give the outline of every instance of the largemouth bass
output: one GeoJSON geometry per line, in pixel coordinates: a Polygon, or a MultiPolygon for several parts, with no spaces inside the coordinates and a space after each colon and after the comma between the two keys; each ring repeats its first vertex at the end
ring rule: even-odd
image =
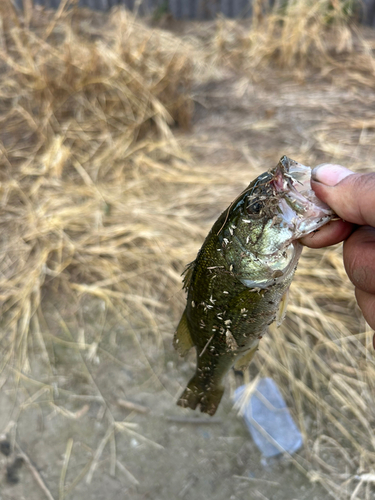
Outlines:
{"type": "Polygon", "coordinates": [[[284,156],[276,167],[260,175],[238,196],[216,221],[198,253],[196,260],[189,264],[184,273],[183,287],[187,292],[187,304],[174,337],[174,346],[181,355],[185,355],[191,347],[195,346],[197,355],[197,370],[176,404],[194,409],[199,405],[202,412],[212,415],[216,412],[224,391],[223,381],[230,368],[243,369],[248,366],[257,349],[259,341],[269,325],[276,319],[281,322],[285,313],[288,292],[302,249],[298,239],[316,230],[328,222],[336,215],[316,197],[310,186],[311,169],[284,156]]]}

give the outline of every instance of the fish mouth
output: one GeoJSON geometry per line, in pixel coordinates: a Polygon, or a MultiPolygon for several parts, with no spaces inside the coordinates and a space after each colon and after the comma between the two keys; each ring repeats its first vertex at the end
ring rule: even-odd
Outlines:
{"type": "Polygon", "coordinates": [[[283,215],[284,221],[292,228],[294,235],[293,239],[298,239],[318,229],[337,216],[331,209],[331,208],[319,199],[311,188],[310,182],[311,178],[311,168],[295,161],[283,155],[276,167],[272,172],[274,176],[271,182],[275,193],[279,198],[279,207],[283,215]]]}

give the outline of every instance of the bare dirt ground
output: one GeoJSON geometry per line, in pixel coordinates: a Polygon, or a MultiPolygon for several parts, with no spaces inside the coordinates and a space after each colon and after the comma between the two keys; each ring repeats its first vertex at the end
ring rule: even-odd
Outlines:
{"type": "MultiPolygon", "coordinates": [[[[0,378],[0,430],[15,449],[9,457],[1,454],[0,500],[82,499],[219,500],[320,500],[331,497],[319,478],[320,463],[311,458],[311,442],[298,453],[297,464],[285,457],[265,464],[230,399],[238,380],[231,373],[221,407],[213,419],[175,406],[176,398],[194,370],[194,354],[180,360],[172,345],[173,330],[179,319],[172,302],[183,306],[183,293],[176,286],[167,303],[144,302],[158,336],[149,334],[146,326],[134,316],[121,323],[103,299],[86,297],[74,304],[60,289],[45,298],[43,333],[52,365],[46,364],[37,345],[31,347],[30,374],[18,374],[5,370],[0,378]],[[12,465],[18,455],[25,461],[17,471],[12,465]]],[[[229,186],[217,185],[220,194],[211,207],[201,206],[199,199],[189,200],[192,220],[200,219],[202,230],[190,244],[192,260],[210,226],[221,211],[255,174],[272,166],[285,154],[308,165],[334,160],[363,171],[374,169],[375,122],[375,97],[372,89],[353,86],[312,74],[300,83],[281,71],[272,71],[269,79],[235,73],[227,68],[210,81],[194,86],[195,111],[190,132],[175,131],[179,143],[193,158],[192,173],[208,166],[230,180],[229,186]]],[[[339,455],[334,445],[325,447],[325,473],[353,477],[349,456],[339,455]]],[[[316,440],[320,428],[314,414],[305,412],[305,438],[316,440]]],[[[366,329],[353,299],[341,312],[353,318],[360,332],[366,329]]],[[[375,493],[369,482],[352,499],[374,499],[375,493]]],[[[340,310],[340,296],[337,302],[326,305],[328,312],[340,310]]],[[[160,281],[168,272],[179,273],[184,270],[160,268],[160,281]]],[[[292,397],[287,401],[292,413],[297,414],[292,397]]],[[[329,251],[340,260],[340,248],[329,251]]],[[[341,489],[342,499],[346,497],[345,485],[341,489]]],[[[260,368],[258,364],[252,371],[254,376],[260,368]]],[[[312,251],[306,251],[306,264],[312,251]]]]}

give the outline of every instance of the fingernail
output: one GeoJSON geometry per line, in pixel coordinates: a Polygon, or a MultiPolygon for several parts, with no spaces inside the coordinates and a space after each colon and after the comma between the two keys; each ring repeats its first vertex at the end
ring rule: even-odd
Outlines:
{"type": "Polygon", "coordinates": [[[315,167],[312,171],[312,179],[328,186],[334,186],[342,180],[348,176],[353,174],[354,172],[340,165],[332,164],[322,164],[315,167]]]}

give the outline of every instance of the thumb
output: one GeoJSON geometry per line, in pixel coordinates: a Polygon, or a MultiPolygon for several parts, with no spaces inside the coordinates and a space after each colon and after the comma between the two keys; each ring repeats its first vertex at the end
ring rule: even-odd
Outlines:
{"type": "Polygon", "coordinates": [[[312,172],[312,187],[318,197],[332,208],[337,215],[346,221],[360,225],[369,225],[375,227],[375,173],[361,174],[357,174],[339,165],[326,164],[316,167],[312,172]]]}

